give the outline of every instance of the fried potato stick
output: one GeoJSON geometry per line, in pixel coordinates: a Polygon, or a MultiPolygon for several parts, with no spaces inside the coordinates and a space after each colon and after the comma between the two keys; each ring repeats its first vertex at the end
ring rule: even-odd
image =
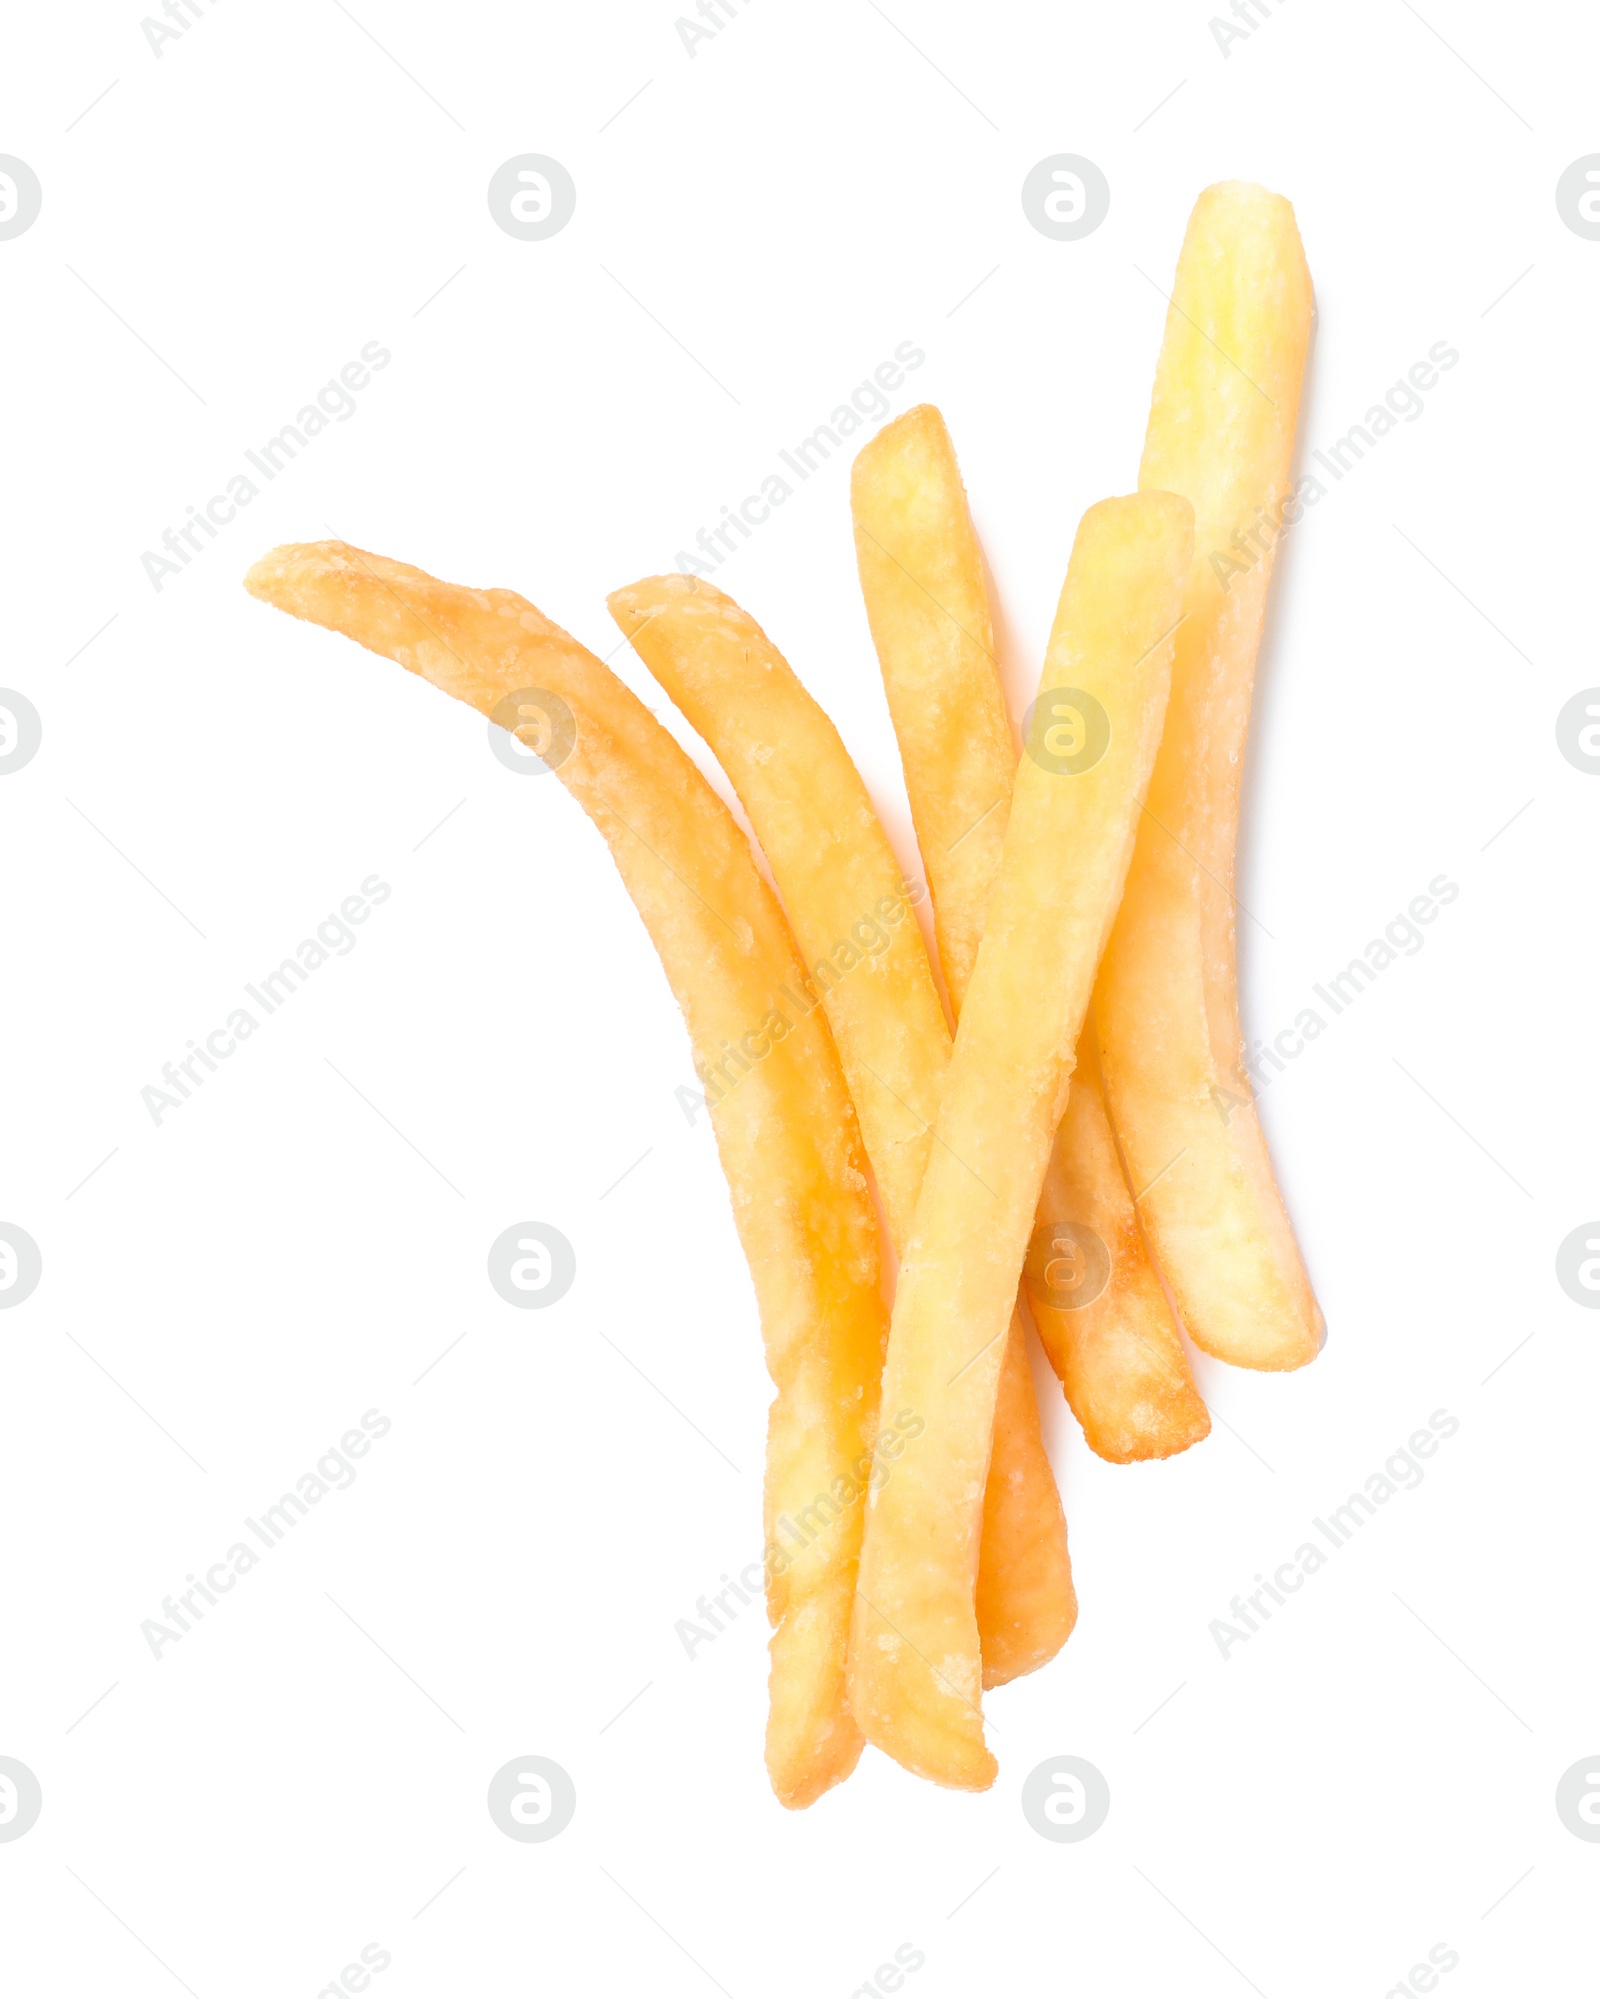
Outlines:
{"type": "Polygon", "coordinates": [[[1154,493],[1104,501],[1087,512],[1078,531],[1046,657],[1027,751],[1017,771],[1002,863],[946,1081],[891,1321],[883,1406],[916,1408],[927,1432],[869,1502],[850,1655],[851,1703],[865,1736],[913,1771],[955,1788],[985,1789],[997,1768],[984,1740],[974,1585],[1001,1349],[1053,1140],[1066,1106],[1073,1056],[1101,952],[1119,901],[1164,716],[1175,626],[1192,547],[1192,511],[1182,498],[1154,493]]]}
{"type": "Polygon", "coordinates": [[[1071,1093],[1052,1147],[1025,1266],[1024,1287],[1042,1343],[1091,1448],[1105,1460],[1122,1463],[1172,1456],[1207,1437],[1212,1425],[1140,1229],[1136,1206],[1122,1169],[1104,1097],[1092,1017],[1080,1035],[1071,1093]]]}
{"type": "Polygon", "coordinates": [[[604,836],[685,1015],[700,1073],[722,1066],[739,1080],[712,1108],[712,1119],[758,1301],[768,1367],[779,1391],[770,1411],[765,1499],[767,1596],[772,1632],[767,1767],[783,1804],[802,1807],[850,1773],[862,1748],[844,1687],[847,1634],[873,1444],[886,1317],[880,1294],[877,1230],[855,1116],[821,1013],[798,1017],[784,995],[805,977],[785,921],[735,820],[669,734],[594,656],[514,592],[451,587],[416,569],[333,542],[276,549],[249,572],[247,589],[283,610],[354,638],[486,714],[514,719],[519,706],[545,730],[564,705],[572,720],[569,751],[551,766],[604,836]]]}
{"type": "MultiPolygon", "coordinates": [[[[906,886],[863,781],[833,724],[753,618],[714,586],[690,576],[651,577],[612,594],[608,601],[620,629],[725,769],[766,854],[838,1048],[897,1253],[906,1245],[952,1043],[906,886]]],[[[1002,1374],[979,1569],[979,1618],[985,1686],[1043,1665],[1064,1643],[1077,1616],[1061,1504],[1042,1438],[1019,1317],[1011,1327],[1002,1374]]]]}
{"type": "MultiPolygon", "coordinates": [[[[923,404],[890,423],[857,455],[852,476],[852,505],[861,585],[901,754],[912,812],[933,896],[936,934],[947,990],[959,1019],[1004,841],[1017,760],[994,654],[990,606],[982,561],[952,443],[939,410],[923,404]]],[[[1041,1341],[1091,1448],[1113,1462],[1171,1455],[1208,1435],[1211,1424],[1147,1251],[1109,1124],[1093,1049],[1081,1049],[1067,1114],[1057,1135],[1038,1214],[1025,1286],[1041,1341]],[[1099,1243],[1109,1258],[1104,1272],[1080,1266],[1072,1288],[1039,1281],[1099,1243]],[[1069,1294],[1103,1284],[1085,1304],[1069,1294]]]]}
{"type": "Polygon", "coordinates": [[[978,952],[990,897],[1001,862],[1017,758],[995,656],[991,608],[983,564],[954,450],[941,413],[921,404],[886,426],[858,454],[852,470],[851,503],[860,582],[907,783],[913,822],[933,899],[936,943],[953,1010],[958,1018],[978,952]]]}
{"type": "Polygon", "coordinates": [[[1315,1358],[1323,1324],[1272,1169],[1253,1101],[1237,1102],[1243,1045],[1236,988],[1234,870],[1242,766],[1254,670],[1276,537],[1282,531],[1312,303],[1311,284],[1290,203],[1248,183],[1223,183],[1204,192],[1192,212],[1177,271],[1153,393],[1139,486],[1183,493],[1196,509],[1196,542],[1178,638],[1168,718],[1120,914],[1106,956],[1094,1007],[1109,1103],[1148,1234],[1192,1339],[1206,1352],[1238,1365],[1283,1370],[1315,1358]]]}

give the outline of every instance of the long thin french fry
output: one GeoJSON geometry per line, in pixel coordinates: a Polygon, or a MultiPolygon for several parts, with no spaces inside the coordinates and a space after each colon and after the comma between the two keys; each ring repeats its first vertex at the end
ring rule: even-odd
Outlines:
{"type": "Polygon", "coordinates": [[[251,593],[289,612],[354,638],[490,716],[513,694],[547,715],[564,702],[575,728],[557,774],[599,828],[652,938],[689,1027],[698,1071],[740,1077],[712,1106],[712,1119],[760,1309],[768,1366],[779,1392],[770,1412],[765,1501],[769,1614],[773,1623],[767,1761],[773,1788],[784,1805],[804,1806],[851,1772],[862,1744],[844,1693],[847,1636],[876,1419],[884,1333],[876,1223],[853,1109],[821,1013],[802,1014],[786,998],[805,977],[783,917],[731,815],[668,733],[598,659],[513,592],[468,590],[336,542],[282,548],[266,556],[246,578],[251,593]]]}
{"type": "Polygon", "coordinates": [[[927,1432],[869,1504],[850,1654],[850,1699],[864,1734],[911,1770],[957,1788],[986,1788],[997,1768],[983,1738],[975,1591],[979,1534],[1001,1352],[1052,1142],[1066,1106],[1073,1054],[1097,964],[1120,897],[1165,710],[1172,644],[1192,542],[1192,509],[1174,495],[1142,494],[1093,506],[1079,527],[1042,675],[1028,752],[1017,771],[1003,860],[950,1065],[895,1303],[884,1380],[887,1406],[917,1408],[927,1432]]]}
{"type": "MultiPolygon", "coordinates": [[[[994,654],[988,588],[954,450],[940,411],[923,404],[883,428],[854,461],[852,500],[861,584],[898,741],[913,815],[933,895],[936,932],[946,984],[959,1018],[1003,847],[1017,762],[994,654]]],[[[1034,1240],[1107,1255],[1106,1270],[1081,1273],[1077,1291],[1102,1283],[1090,1300],[1029,1279],[1027,1294],[1043,1345],[1092,1449],[1113,1461],[1171,1455],[1208,1435],[1210,1425],[1157,1275],[1151,1265],[1111,1132],[1093,1049],[1083,1050],[1042,1194],[1034,1240]]],[[[1065,1259],[1049,1251],[1034,1262],[1065,1270],[1065,1259]]]]}
{"type": "Polygon", "coordinates": [[[984,567],[953,446],[939,409],[920,404],[883,428],[858,454],[852,469],[851,501],[860,583],[906,778],[912,817],[933,900],[935,934],[941,966],[957,1019],[977,957],[990,898],[1001,862],[1017,758],[995,655],[992,615],[984,567]]]}
{"type": "Polygon", "coordinates": [[[1179,263],[1156,378],[1139,485],[1182,493],[1196,509],[1196,543],[1178,639],[1169,716],[1121,910],[1108,949],[1094,1006],[1110,1108],[1151,1240],[1195,1344],[1224,1361],[1264,1369],[1293,1369],[1316,1357],[1322,1324],[1252,1103],[1231,1096],[1243,1047],[1236,985],[1234,875],[1240,788],[1254,667],[1276,537],[1282,526],[1312,304],[1311,282],[1290,203],[1244,182],[1207,189],[1192,213],[1179,263]]]}
{"type": "MultiPolygon", "coordinates": [[[[770,864],[839,1050],[897,1253],[908,1239],[952,1043],[921,935],[894,856],[859,774],[834,726],[754,619],[716,588],[689,576],[647,578],[610,595],[609,608],[640,656],[725,768],[770,864]]],[[[1066,1642],[1076,1615],[1061,1505],[1042,1439],[1019,1319],[1013,1323],[1002,1381],[979,1570],[980,1633],[986,1686],[1041,1665],[1066,1642]]]]}

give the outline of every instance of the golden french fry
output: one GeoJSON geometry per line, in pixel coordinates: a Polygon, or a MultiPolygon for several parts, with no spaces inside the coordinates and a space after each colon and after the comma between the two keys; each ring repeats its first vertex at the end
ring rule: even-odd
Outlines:
{"type": "Polygon", "coordinates": [[[643,661],[725,768],[769,864],[837,1045],[893,1238],[901,1242],[910,1225],[949,1055],[950,1035],[900,869],[859,775],[834,726],[754,619],[715,586],[690,575],[672,574],[644,579],[609,596],[612,615],[643,661]]]}
{"type": "MultiPolygon", "coordinates": [[[[851,488],[859,571],[935,907],[935,926],[947,988],[958,1018],[1003,846],[1017,760],[997,670],[983,567],[953,447],[938,409],[924,404],[887,425],[856,457],[851,488]]],[[[1084,1050],[1045,1184],[1034,1238],[1041,1252],[1065,1223],[1090,1232],[1079,1247],[1109,1252],[1109,1270],[1093,1273],[1103,1286],[1088,1306],[1029,1279],[1026,1291],[1043,1344],[1092,1449],[1113,1460],[1170,1455],[1209,1434],[1209,1420],[1140,1231],[1106,1114],[1096,1061],[1084,1050]]],[[[1004,1432],[1004,1384],[996,1442],[1004,1432]]],[[[980,1621],[986,1600],[980,1571],[980,1621]]]]}
{"type": "Polygon", "coordinates": [[[859,576],[906,778],[912,818],[932,894],[936,941],[953,1011],[958,1017],[977,954],[1003,847],[1017,758],[995,659],[991,611],[984,568],[956,458],[942,415],[933,405],[920,405],[885,427],[856,457],[851,492],[859,576]]]}
{"type": "MultiPolygon", "coordinates": [[[[613,593],[608,601],[620,629],[726,770],[769,862],[837,1045],[897,1253],[909,1236],[952,1042],[925,949],[896,860],[858,772],[833,725],[753,618],[712,585],[681,574],[649,578],[613,593]]],[[[1014,1328],[1015,1360],[1004,1370],[980,1568],[981,1635],[986,1685],[1043,1664],[1066,1640],[1076,1615],[1061,1505],[1042,1439],[1020,1322],[1014,1328]]]]}
{"type": "Polygon", "coordinates": [[[1078,531],[1044,666],[1027,751],[1017,771],[1003,859],[946,1082],[895,1303],[884,1377],[885,1406],[916,1408],[926,1433],[869,1501],[850,1654],[851,1704],[865,1736],[912,1770],[955,1788],[986,1788],[997,1769],[983,1739],[975,1591],[979,1536],[1001,1351],[1053,1138],[1065,1110],[1073,1055],[1100,955],[1121,893],[1165,710],[1173,637],[1192,546],[1192,509],[1177,496],[1150,493],[1102,502],[1088,511],[1078,531]]]}
{"type": "Polygon", "coordinates": [[[739,1078],[712,1106],[713,1123],[759,1305],[768,1366],[779,1392],[770,1412],[765,1504],[769,1617],[773,1621],[767,1760],[773,1788],[784,1805],[803,1806],[849,1774],[861,1752],[844,1685],[847,1637],[875,1425],[884,1335],[876,1223],[853,1109],[821,1013],[801,1014],[786,997],[805,976],[783,916],[732,816],[668,733],[598,659],[512,591],[459,589],[411,567],[332,542],[277,549],[251,569],[246,587],[266,602],[356,639],[485,713],[514,722],[520,706],[540,732],[536,745],[603,834],[687,1019],[698,1072],[739,1078]]]}
{"type": "Polygon", "coordinates": [[[1015,1303],[1004,1341],[996,1399],[991,1453],[985,1485],[974,1605],[980,1648],[982,1685],[986,1690],[1037,1670],[1056,1655],[1076,1627],[1078,1606],[1069,1559],[1062,1502],[1043,1438],[1021,1310],[1015,1303]]]}
{"type": "Polygon", "coordinates": [[[1323,1325],[1275,1179],[1254,1106],[1228,1094],[1243,1049],[1236,984],[1233,883],[1241,775],[1255,660],[1276,534],[1282,529],[1312,301],[1310,280],[1290,203],[1248,183],[1222,183],[1201,195],[1189,222],[1166,324],[1141,469],[1140,487],[1183,493],[1196,509],[1196,542],[1177,645],[1168,718],[1124,899],[1102,972],[1094,1007],[1110,1110],[1153,1248],[1196,1345],[1223,1360],[1262,1369],[1293,1369],[1315,1358],[1323,1325]]]}
{"type": "Polygon", "coordinates": [[[1039,1202],[1024,1275],[1024,1287],[1042,1343],[1093,1451],[1118,1463],[1169,1456],[1208,1436],[1211,1426],[1157,1275],[1144,1246],[1133,1201],[1121,1168],[1102,1092],[1092,1019],[1081,1032],[1067,1110],[1056,1135],[1039,1202]]]}

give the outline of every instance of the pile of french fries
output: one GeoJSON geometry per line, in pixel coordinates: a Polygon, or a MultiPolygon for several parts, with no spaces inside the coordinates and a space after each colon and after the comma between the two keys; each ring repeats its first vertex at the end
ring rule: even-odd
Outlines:
{"type": "Polygon", "coordinates": [[[522,716],[531,747],[546,745],[551,711],[572,717],[571,749],[551,765],[605,838],[684,1012],[752,1278],[772,1381],[765,1502],[771,1665],[766,1767],[781,1803],[803,1807],[850,1774],[868,1740],[913,1772],[957,1789],[985,1789],[998,1769],[984,1739],[982,1693],[1055,1657],[1077,1619],[1062,1508],[1040,1431],[1024,1330],[1030,1315],[1091,1449],[1115,1462],[1170,1456],[1209,1434],[1183,1341],[1236,1366],[1290,1370],[1315,1357],[1323,1328],[1253,1109],[1227,1089],[1240,1054],[1232,883],[1244,739],[1273,547],[1257,524],[1282,517],[1313,301],[1292,207],[1256,186],[1227,182],[1203,193],[1188,225],[1166,322],[1137,492],[1093,505],[1079,524],[1020,757],[998,677],[985,573],[954,451],[938,410],[917,407],[877,434],[856,459],[851,493],[858,567],[931,895],[939,977],[868,791],[833,725],[754,619],[703,578],[653,576],[609,598],[616,623],[726,771],[778,886],[775,897],[734,817],[671,735],[596,656],[512,591],[462,588],[336,541],[278,548],[249,572],[253,595],[381,653],[487,715],[522,716]],[[884,1303],[875,1188],[898,1271],[892,1314],[884,1303]],[[1110,1267],[1081,1283],[1084,1242],[1101,1245],[1110,1267]],[[1241,529],[1262,552],[1241,576],[1234,554],[1241,529]]]}

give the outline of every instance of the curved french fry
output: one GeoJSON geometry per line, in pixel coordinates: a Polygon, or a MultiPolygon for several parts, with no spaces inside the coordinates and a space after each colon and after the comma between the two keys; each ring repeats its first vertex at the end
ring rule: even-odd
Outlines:
{"type": "Polygon", "coordinates": [[[844,1693],[846,1643],[876,1416],[884,1333],[876,1225],[852,1106],[821,1013],[799,1015],[784,995],[805,976],[783,917],[731,815],[668,733],[600,661],[512,591],[463,589],[335,542],[276,549],[248,574],[250,592],[288,612],[352,637],[490,716],[511,696],[526,695],[529,709],[565,704],[575,725],[569,752],[552,768],[602,832],[684,1012],[700,1072],[737,1074],[740,1081],[712,1106],[713,1123],[759,1305],[768,1366],[779,1393],[771,1408],[765,1501],[769,1616],[773,1623],[767,1760],[774,1791],[786,1806],[804,1806],[852,1771],[862,1744],[844,1693]]]}
{"type": "Polygon", "coordinates": [[[1168,719],[1121,911],[1107,951],[1094,1006],[1110,1109],[1153,1247],[1195,1344],[1222,1360],[1262,1369],[1293,1369],[1316,1357],[1322,1324],[1253,1107],[1228,1095],[1243,1049],[1236,982],[1233,880],[1244,744],[1266,589],[1287,490],[1312,303],[1310,280],[1290,203],[1248,183],[1224,183],[1202,193],[1189,222],[1165,328],[1140,476],[1140,488],[1178,491],[1194,504],[1197,537],[1178,638],[1168,719]]]}
{"type": "Polygon", "coordinates": [[[1072,1059],[1097,965],[1121,892],[1165,712],[1172,643],[1192,542],[1192,511],[1182,498],[1143,493],[1093,506],[1080,523],[1045,662],[1030,744],[1017,772],[1002,864],[948,1073],[893,1311],[884,1378],[885,1406],[916,1408],[927,1431],[869,1503],[850,1653],[850,1700],[864,1735],[911,1770],[956,1788],[982,1789],[997,1770],[983,1739],[975,1588],[980,1521],[1001,1351],[1052,1142],[1066,1106],[1072,1059]]]}
{"type": "MultiPolygon", "coordinates": [[[[906,886],[865,786],[836,729],[755,620],[715,587],[689,576],[650,577],[613,593],[608,601],[617,624],[725,769],[766,854],[839,1050],[896,1251],[904,1249],[928,1157],[951,1039],[906,886]]],[[[984,1684],[998,1684],[1055,1656],[1077,1616],[1061,1504],[1044,1447],[1019,1318],[1013,1325],[997,1417],[978,1575],[984,1684]]]]}
{"type": "MultiPolygon", "coordinates": [[[[1017,761],[995,659],[988,591],[954,448],[939,410],[923,404],[884,427],[858,455],[852,474],[852,502],[861,585],[902,759],[912,814],[933,895],[936,933],[947,990],[958,1018],[1001,858],[1017,761]]],[[[1110,1128],[1093,1051],[1081,1049],[1068,1111],[1058,1131],[1036,1221],[1035,1241],[1082,1247],[1076,1232],[1087,1229],[1109,1256],[1103,1287],[1087,1306],[1028,1272],[1026,1291],[1041,1341],[1092,1450],[1115,1461],[1171,1455],[1206,1436],[1211,1426],[1143,1239],[1110,1128]]]]}

